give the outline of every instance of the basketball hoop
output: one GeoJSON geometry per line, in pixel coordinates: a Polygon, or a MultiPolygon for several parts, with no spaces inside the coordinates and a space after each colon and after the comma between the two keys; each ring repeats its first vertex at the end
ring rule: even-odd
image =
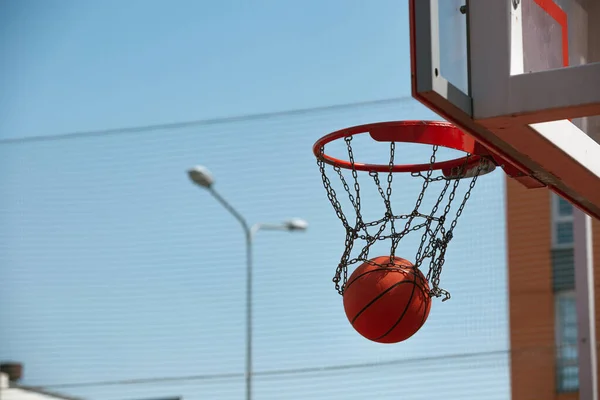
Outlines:
{"type": "Polygon", "coordinates": [[[337,292],[343,295],[348,276],[348,267],[357,263],[368,263],[385,268],[392,263],[399,243],[410,232],[420,231],[421,239],[413,263],[416,268],[423,268],[428,263],[427,279],[431,284],[430,296],[443,297],[442,301],[449,299],[451,294],[439,287],[441,272],[444,264],[447,247],[453,236],[453,231],[479,176],[493,171],[497,165],[484,147],[450,123],[427,121],[399,121],[370,124],[343,129],[324,136],[315,143],[313,147],[327,196],[346,231],[345,248],[333,279],[337,292]],[[405,214],[393,214],[391,200],[393,176],[397,173],[408,173],[423,180],[421,190],[413,209],[405,214]],[[390,143],[390,153],[387,164],[366,164],[355,161],[351,144],[353,137],[367,132],[374,141],[390,143]],[[365,222],[361,213],[360,186],[358,180],[358,172],[366,172],[373,180],[387,210],[381,219],[365,222]],[[433,148],[429,163],[419,164],[398,164],[394,162],[396,143],[430,144],[433,148]],[[351,224],[345,214],[327,175],[326,165],[330,165],[339,178],[355,212],[355,223],[351,224]],[[370,248],[376,241],[391,241],[389,263],[379,264],[369,258],[370,248]],[[441,192],[428,214],[420,210],[425,193],[431,182],[440,182],[442,186],[441,192]],[[339,139],[344,139],[349,156],[347,160],[337,159],[325,153],[325,145],[339,139]],[[440,146],[464,152],[466,156],[447,161],[437,161],[435,156],[440,146]],[[461,180],[469,180],[469,186],[452,219],[449,214],[461,180]],[[352,251],[358,238],[365,243],[357,257],[351,258],[352,251]],[[342,169],[351,170],[353,183],[352,189],[342,173],[342,169]],[[387,187],[384,191],[379,173],[387,173],[387,187]],[[389,233],[384,232],[389,226],[389,233]]]}

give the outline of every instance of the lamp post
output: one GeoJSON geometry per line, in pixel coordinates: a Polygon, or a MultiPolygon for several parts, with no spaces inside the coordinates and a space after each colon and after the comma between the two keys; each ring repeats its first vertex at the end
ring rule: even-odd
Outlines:
{"type": "Polygon", "coordinates": [[[213,177],[209,170],[202,166],[196,166],[188,170],[188,175],[192,182],[201,187],[206,189],[215,199],[227,209],[240,224],[243,229],[245,235],[246,251],[246,355],[245,376],[246,400],[251,400],[252,396],[252,287],[252,247],[255,234],[260,230],[304,231],[308,228],[308,223],[301,219],[296,218],[288,220],[278,224],[260,223],[249,225],[245,218],[226,201],[213,187],[214,181],[213,177]]]}

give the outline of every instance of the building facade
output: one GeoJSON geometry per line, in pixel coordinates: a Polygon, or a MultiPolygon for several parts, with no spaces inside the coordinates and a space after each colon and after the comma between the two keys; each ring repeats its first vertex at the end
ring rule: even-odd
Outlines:
{"type": "MultiPolygon", "coordinates": [[[[573,222],[573,207],[566,201],[547,190],[528,190],[515,181],[507,179],[507,226],[511,363],[512,400],[571,400],[578,399],[577,321],[575,299],[573,222]]],[[[600,258],[600,221],[593,221],[593,250],[596,266],[600,258]]],[[[600,319],[600,279],[595,276],[596,322],[597,326],[600,319]]]]}
{"type": "Polygon", "coordinates": [[[14,382],[12,382],[8,374],[0,372],[0,399],[3,400],[83,400],[83,399],[47,391],[29,387],[19,385],[14,382]]]}

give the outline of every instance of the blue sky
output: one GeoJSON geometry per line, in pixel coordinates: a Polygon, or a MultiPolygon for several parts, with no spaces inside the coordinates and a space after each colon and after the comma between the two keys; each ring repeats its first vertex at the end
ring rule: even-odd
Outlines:
{"type": "Polygon", "coordinates": [[[1,65],[0,126],[3,137],[44,134],[200,119],[387,98],[407,94],[409,71],[407,8],[402,2],[379,1],[370,5],[358,2],[326,1],[283,2],[277,1],[223,1],[215,2],[180,0],[175,3],[155,0],[108,1],[25,0],[4,3],[0,23],[0,46],[4,60],[1,65]]]}
{"type": "MultiPolygon", "coordinates": [[[[407,4],[383,0],[367,3],[334,1],[274,2],[127,1],[14,1],[1,8],[0,161],[4,171],[0,184],[0,267],[6,283],[0,293],[0,356],[25,362],[26,383],[94,399],[112,400],[182,394],[187,399],[239,399],[243,394],[244,241],[236,222],[208,194],[188,183],[184,170],[197,163],[213,170],[219,190],[252,222],[272,222],[300,216],[311,223],[306,233],[259,232],[255,250],[255,391],[257,399],[356,398],[377,394],[377,398],[425,399],[438,392],[448,399],[509,399],[507,340],[503,176],[498,172],[482,178],[456,230],[442,282],[453,294],[452,301],[434,304],[429,321],[419,334],[402,345],[382,346],[363,340],[349,326],[331,280],[342,251],[344,232],[326,198],[310,147],[321,134],[354,124],[399,119],[438,119],[410,97],[407,4]],[[19,138],[253,114],[391,98],[396,100],[321,111],[199,123],[180,128],[26,141],[19,138]],[[87,384],[157,378],[151,383],[87,384]]],[[[416,197],[414,180],[398,178],[397,204],[411,207],[416,197]]],[[[430,156],[422,150],[402,153],[407,161],[422,161],[430,156]]],[[[381,150],[364,148],[363,157],[380,158],[381,150]]],[[[376,192],[364,200],[376,202],[376,192]]],[[[401,251],[411,252],[410,240],[401,251]]]]}

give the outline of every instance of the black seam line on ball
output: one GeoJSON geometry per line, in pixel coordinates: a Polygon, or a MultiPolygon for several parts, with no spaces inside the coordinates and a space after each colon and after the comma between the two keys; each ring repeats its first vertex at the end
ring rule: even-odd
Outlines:
{"type": "Polygon", "coordinates": [[[402,284],[404,284],[415,283],[412,281],[402,281],[396,283],[385,290],[378,295],[360,310],[353,319],[351,323],[353,325],[357,318],[370,306],[382,297],[387,293],[396,287],[402,284]]]}
{"type": "Polygon", "coordinates": [[[411,282],[413,283],[413,288],[411,292],[411,295],[405,306],[405,307],[402,313],[393,326],[385,333],[379,337],[378,337],[373,340],[380,340],[382,339],[395,329],[395,328],[400,322],[403,318],[408,310],[415,293],[415,290],[417,286],[416,279],[416,274],[415,276],[415,280],[411,282]]]}

